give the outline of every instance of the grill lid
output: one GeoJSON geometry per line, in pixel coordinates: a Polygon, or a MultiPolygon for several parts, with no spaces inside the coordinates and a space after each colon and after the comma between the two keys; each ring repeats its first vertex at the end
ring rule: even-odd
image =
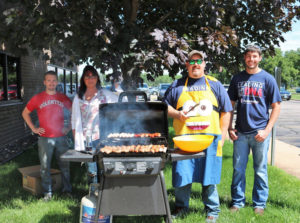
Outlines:
{"type": "Polygon", "coordinates": [[[131,133],[135,134],[144,133],[161,133],[161,136],[167,139],[168,137],[167,105],[165,103],[157,102],[118,102],[120,103],[101,104],[99,108],[100,134],[100,140],[107,140],[109,134],[114,133],[131,133]]]}

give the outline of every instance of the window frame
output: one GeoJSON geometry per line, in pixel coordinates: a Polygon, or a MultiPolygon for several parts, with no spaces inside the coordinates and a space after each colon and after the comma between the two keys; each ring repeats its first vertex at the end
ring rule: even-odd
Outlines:
{"type": "Polygon", "coordinates": [[[48,65],[47,63],[47,71],[54,71],[58,76],[58,81],[60,82],[58,83],[63,85],[63,92],[60,93],[63,93],[69,97],[68,95],[75,95],[78,89],[79,82],[78,77],[78,73],[76,70],[69,68],[63,67],[49,63],[48,65]],[[62,70],[63,79],[61,82],[59,76],[61,73],[58,72],[58,68],[62,70]],[[67,72],[69,72],[69,78],[67,81],[67,72]],[[75,84],[75,88],[73,88],[74,86],[75,84]],[[71,85],[72,87],[72,88],[70,87],[71,85]],[[74,79],[73,77],[74,74],[74,79]],[[69,88],[68,86],[69,84],[69,88]],[[68,81],[70,82],[67,82],[68,81]]]}
{"type": "Polygon", "coordinates": [[[21,61],[20,57],[17,57],[13,55],[6,52],[0,51],[0,67],[2,68],[3,78],[3,85],[4,97],[1,101],[0,99],[0,105],[7,104],[8,102],[11,103],[17,103],[21,101],[22,101],[22,88],[21,69],[21,61]],[[8,61],[10,57],[16,61],[16,75],[17,95],[17,99],[11,100],[9,99],[8,94],[8,89],[9,85],[8,80],[8,61]]]}

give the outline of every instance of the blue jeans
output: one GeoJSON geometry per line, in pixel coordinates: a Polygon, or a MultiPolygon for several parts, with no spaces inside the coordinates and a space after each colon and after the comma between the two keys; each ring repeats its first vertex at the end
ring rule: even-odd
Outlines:
{"type": "MultiPolygon", "coordinates": [[[[218,193],[216,185],[210,185],[206,186],[202,186],[202,199],[205,206],[205,210],[207,214],[207,216],[211,216],[218,217],[218,213],[220,212],[220,205],[218,193]]],[[[182,187],[176,187],[175,190],[175,206],[178,207],[182,207],[188,209],[189,207],[189,202],[192,184],[188,184],[182,187]]]]}
{"type": "Polygon", "coordinates": [[[239,208],[243,207],[245,204],[245,183],[246,185],[245,173],[247,165],[250,148],[252,149],[253,159],[253,166],[255,174],[254,177],[254,183],[252,193],[253,208],[265,208],[268,197],[269,188],[268,187],[267,159],[270,138],[270,134],[263,142],[257,142],[254,137],[258,133],[247,134],[243,134],[238,131],[238,139],[234,141],[233,164],[233,169],[234,169],[231,188],[232,206],[235,206],[239,208]]]}
{"type": "Polygon", "coordinates": [[[61,171],[62,177],[62,183],[63,185],[62,192],[71,192],[72,188],[70,181],[69,162],[65,162],[61,161],[60,156],[68,150],[69,148],[66,137],[65,136],[61,137],[51,138],[43,137],[39,137],[38,142],[38,147],[39,157],[41,168],[40,170],[42,183],[42,187],[44,191],[44,194],[52,194],[52,183],[50,171],[51,167],[51,162],[53,154],[54,153],[59,167],[61,171]]]}
{"type": "MultiPolygon", "coordinates": [[[[86,163],[87,169],[87,173],[88,185],[90,185],[92,183],[98,183],[98,167],[96,162],[88,162],[86,163]]],[[[95,151],[96,149],[96,147],[100,140],[94,140],[96,141],[92,141],[92,151],[95,151]]]]}

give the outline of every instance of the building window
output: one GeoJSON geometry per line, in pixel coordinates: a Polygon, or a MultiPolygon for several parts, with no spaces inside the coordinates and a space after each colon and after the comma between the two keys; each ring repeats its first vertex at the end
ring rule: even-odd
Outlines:
{"type": "Polygon", "coordinates": [[[62,93],[66,94],[68,97],[72,99],[75,95],[77,93],[78,85],[78,75],[76,70],[68,68],[60,67],[52,64],[48,64],[47,69],[48,71],[51,70],[56,72],[58,76],[58,82],[59,82],[57,86],[56,91],[62,93]]]}
{"type": "Polygon", "coordinates": [[[20,64],[20,59],[16,57],[11,56],[4,53],[0,53],[0,101],[3,102],[1,101],[15,100],[22,99],[21,89],[21,85],[20,64]]]}

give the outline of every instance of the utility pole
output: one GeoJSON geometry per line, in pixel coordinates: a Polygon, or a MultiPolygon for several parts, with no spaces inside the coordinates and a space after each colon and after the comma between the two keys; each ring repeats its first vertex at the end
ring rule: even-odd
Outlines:
{"type": "MultiPolygon", "coordinates": [[[[276,123],[275,123],[272,129],[272,135],[271,152],[271,165],[274,166],[275,154],[275,146],[276,130],[276,123]]],[[[275,76],[275,78],[279,89],[280,89],[281,83],[281,68],[277,67],[276,66],[274,70],[275,76]]]]}

